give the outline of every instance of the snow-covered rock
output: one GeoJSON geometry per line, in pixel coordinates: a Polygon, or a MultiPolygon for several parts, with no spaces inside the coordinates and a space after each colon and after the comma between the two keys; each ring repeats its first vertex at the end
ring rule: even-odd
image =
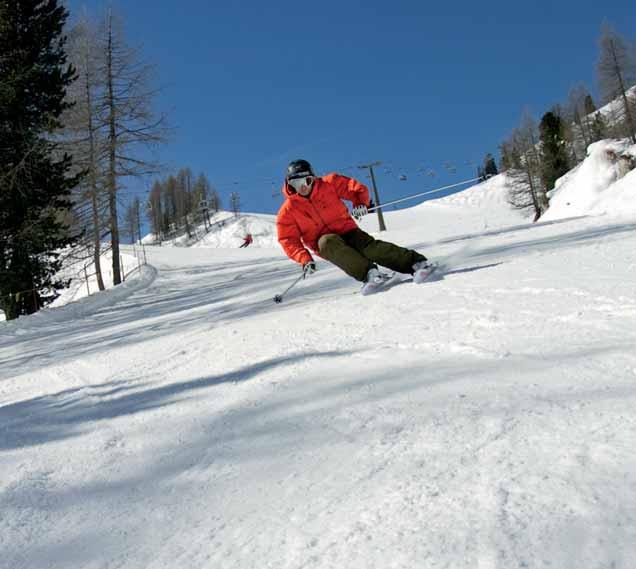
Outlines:
{"type": "Polygon", "coordinates": [[[542,216],[541,221],[547,221],[585,215],[597,215],[601,214],[622,215],[636,212],[636,169],[636,145],[630,145],[629,140],[603,140],[589,146],[586,159],[574,169],[558,180],[550,195],[550,209],[542,216]]]}

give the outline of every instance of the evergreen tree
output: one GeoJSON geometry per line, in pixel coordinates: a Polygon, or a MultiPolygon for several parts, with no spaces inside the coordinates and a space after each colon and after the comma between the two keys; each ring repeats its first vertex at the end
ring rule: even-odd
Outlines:
{"type": "Polygon", "coordinates": [[[555,181],[566,173],[569,169],[568,159],[561,118],[555,112],[548,112],[543,117],[539,126],[542,156],[541,165],[541,178],[543,183],[543,187],[548,191],[554,188],[555,181]]]}
{"type": "Polygon", "coordinates": [[[487,179],[492,176],[498,175],[498,171],[495,160],[492,154],[488,153],[485,158],[484,161],[483,173],[487,179]]]}
{"type": "Polygon", "coordinates": [[[592,97],[590,94],[587,94],[584,99],[583,106],[584,106],[584,110],[586,115],[589,115],[595,112],[597,109],[592,97]]]}
{"type": "Polygon", "coordinates": [[[68,105],[65,101],[66,88],[74,81],[75,71],[67,62],[63,30],[68,14],[58,0],[0,0],[0,300],[7,319],[13,319],[24,313],[33,313],[57,297],[57,291],[64,286],[55,276],[61,265],[60,250],[76,241],[63,219],[70,206],[70,190],[79,183],[79,176],[72,176],[72,159],[60,151],[54,137],[61,127],[60,117],[68,105]]]}

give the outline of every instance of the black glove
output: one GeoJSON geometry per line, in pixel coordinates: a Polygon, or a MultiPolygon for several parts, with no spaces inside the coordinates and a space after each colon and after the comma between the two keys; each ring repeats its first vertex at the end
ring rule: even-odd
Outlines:
{"type": "Polygon", "coordinates": [[[357,220],[361,219],[362,217],[368,213],[368,209],[366,205],[358,205],[353,208],[352,212],[352,216],[357,220]]]}
{"type": "Polygon", "coordinates": [[[316,266],[314,261],[311,261],[306,263],[303,266],[303,273],[305,277],[317,271],[316,266]]]}

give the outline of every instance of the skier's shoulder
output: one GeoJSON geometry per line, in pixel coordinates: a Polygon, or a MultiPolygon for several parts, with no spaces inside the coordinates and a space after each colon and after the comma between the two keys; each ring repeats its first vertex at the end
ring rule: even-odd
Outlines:
{"type": "Polygon", "coordinates": [[[348,177],[338,173],[334,172],[321,176],[320,178],[323,182],[332,185],[336,183],[340,180],[348,180],[349,178],[348,177]]]}

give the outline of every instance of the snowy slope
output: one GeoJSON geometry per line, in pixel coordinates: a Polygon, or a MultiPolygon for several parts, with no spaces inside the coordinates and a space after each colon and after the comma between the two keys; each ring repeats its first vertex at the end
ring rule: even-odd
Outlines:
{"type": "MultiPolygon", "coordinates": [[[[386,214],[389,231],[381,237],[417,248],[446,266],[437,280],[423,285],[405,283],[372,297],[360,297],[356,283],[321,260],[318,272],[292,290],[281,305],[271,302],[299,273],[277,247],[154,247],[138,286],[91,311],[73,304],[0,326],[0,566],[13,569],[36,568],[339,568],[633,568],[636,557],[636,295],[636,217],[594,217],[530,224],[505,207],[496,178],[466,194],[386,214]]],[[[363,225],[373,231],[376,220],[369,215],[363,225]]]]}
{"type": "Polygon", "coordinates": [[[193,246],[200,247],[237,248],[242,244],[245,236],[249,233],[253,238],[253,242],[249,247],[262,248],[274,248],[277,243],[275,221],[275,216],[266,214],[243,213],[238,217],[229,216],[221,226],[215,226],[197,242],[193,246]]]}
{"type": "MultiPolygon", "coordinates": [[[[420,240],[431,242],[442,241],[446,239],[456,239],[462,235],[486,232],[490,228],[498,228],[529,223],[529,219],[510,207],[507,201],[507,191],[504,175],[498,175],[485,182],[456,193],[441,199],[426,201],[414,207],[386,213],[386,226],[397,239],[409,241],[415,232],[420,240]]],[[[373,232],[378,230],[377,216],[373,213],[363,219],[361,226],[368,231],[373,232]]]]}
{"type": "MultiPolygon", "coordinates": [[[[220,211],[211,216],[209,228],[202,224],[193,228],[191,239],[185,233],[178,237],[164,241],[166,245],[189,247],[201,247],[234,248],[239,247],[243,242],[246,235],[250,233],[254,239],[250,247],[263,247],[270,248],[276,245],[275,215],[252,213],[241,213],[237,216],[227,211],[220,211]]],[[[149,234],[141,241],[150,246],[155,246],[159,245],[154,234],[149,234]]]]}

